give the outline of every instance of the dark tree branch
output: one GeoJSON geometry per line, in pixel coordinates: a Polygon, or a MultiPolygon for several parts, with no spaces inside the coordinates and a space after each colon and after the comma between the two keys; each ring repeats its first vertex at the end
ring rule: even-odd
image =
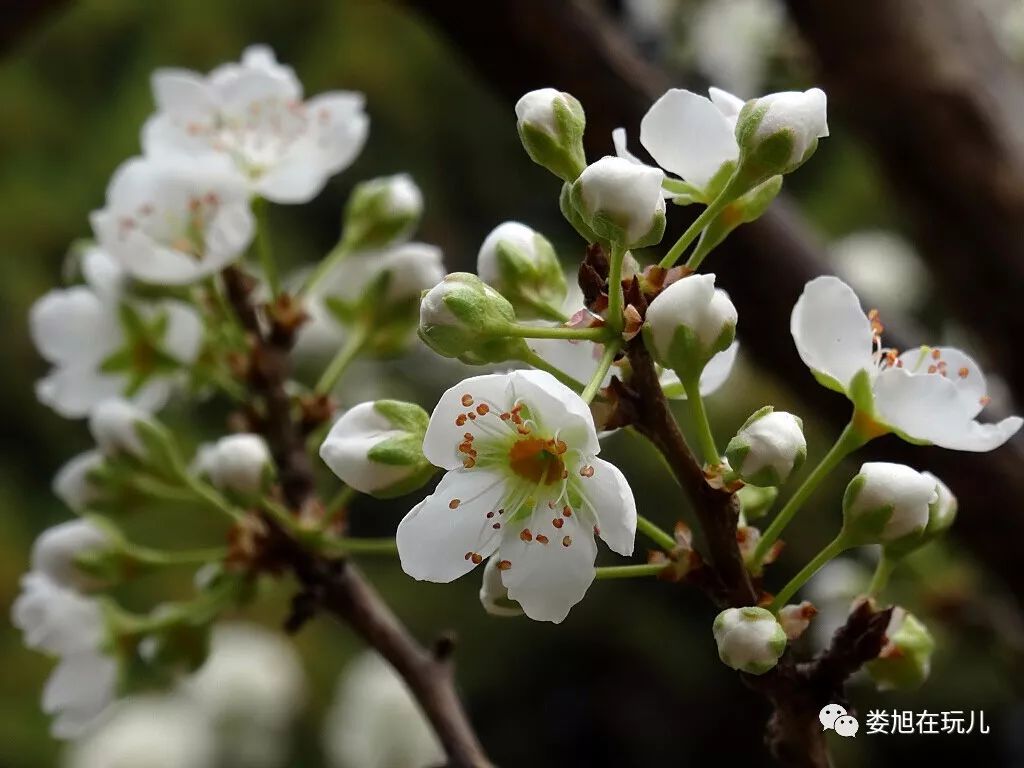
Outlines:
{"type": "MultiPolygon", "coordinates": [[[[456,693],[451,657],[452,643],[444,638],[431,652],[419,644],[352,563],[310,551],[269,520],[270,538],[266,559],[289,567],[303,587],[296,597],[287,626],[294,631],[320,608],[349,625],[362,639],[388,661],[404,679],[435,730],[452,766],[459,768],[487,768],[490,764],[456,693]]],[[[312,466],[304,448],[303,429],[285,385],[290,373],[289,355],[295,327],[281,318],[297,318],[280,303],[270,307],[265,321],[253,301],[249,277],[233,266],[223,273],[229,300],[250,337],[252,359],[249,374],[250,391],[263,409],[258,422],[274,457],[286,505],[297,516],[320,501],[316,498],[312,466]]]]}

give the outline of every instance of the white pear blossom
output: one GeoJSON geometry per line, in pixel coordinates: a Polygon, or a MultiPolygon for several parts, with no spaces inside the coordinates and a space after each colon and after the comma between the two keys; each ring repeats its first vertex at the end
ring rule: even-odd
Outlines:
{"type": "Polygon", "coordinates": [[[929,507],[939,499],[934,477],[925,475],[905,465],[886,462],[868,462],[863,464],[858,475],[851,481],[844,498],[844,531],[857,534],[872,542],[891,542],[922,532],[929,521],[929,507]]]}
{"type": "Polygon", "coordinates": [[[482,606],[487,613],[494,616],[506,617],[523,615],[523,609],[508,598],[508,591],[502,580],[502,572],[498,566],[499,562],[495,557],[490,557],[487,562],[484,569],[479,597],[482,606]]]}
{"type": "Polygon", "coordinates": [[[411,491],[423,484],[434,471],[424,457],[421,447],[428,420],[426,413],[416,405],[388,400],[361,403],[348,410],[335,422],[320,448],[320,456],[332,471],[347,485],[360,492],[381,496],[391,496],[411,491]]]}
{"type": "Polygon", "coordinates": [[[792,414],[773,410],[770,405],[756,413],[747,421],[728,444],[726,456],[730,464],[744,481],[759,486],[778,486],[785,482],[794,470],[799,468],[806,457],[807,448],[801,420],[792,414]]]}
{"type": "Polygon", "coordinates": [[[373,652],[365,652],[347,665],[339,680],[335,699],[325,719],[323,733],[323,746],[331,768],[432,768],[445,762],[445,753],[432,728],[404,682],[386,662],[373,652]]]}
{"type": "Polygon", "coordinates": [[[629,555],[633,550],[636,524],[635,500],[623,475],[614,465],[594,457],[601,449],[590,410],[580,397],[544,371],[516,371],[470,378],[445,392],[432,414],[423,445],[425,457],[448,471],[433,494],[411,510],[398,527],[397,542],[403,569],[416,579],[449,583],[493,555],[509,593],[532,619],[560,622],[582,598],[595,576],[596,533],[618,554],[629,555]]]}
{"type": "Polygon", "coordinates": [[[129,766],[152,768],[215,768],[216,744],[209,722],[183,698],[171,696],[141,696],[121,701],[96,728],[72,746],[62,764],[64,768],[125,768],[129,766]]]}
{"type": "Polygon", "coordinates": [[[725,291],[715,288],[715,274],[694,274],[672,283],[653,300],[647,310],[644,328],[653,354],[660,363],[676,370],[698,370],[713,356],[727,349],[733,342],[738,315],[736,309],[725,291]]]}
{"type": "MultiPolygon", "coordinates": [[[[823,276],[808,282],[791,315],[791,331],[800,356],[821,383],[854,399],[861,395],[852,388],[858,376],[870,389],[871,418],[883,429],[890,430],[911,441],[929,443],[954,450],[989,451],[1002,445],[1019,430],[1024,421],[1015,415],[994,423],[981,423],[975,419],[988,401],[984,376],[972,357],[952,347],[916,347],[901,353],[881,346],[882,327],[876,312],[865,314],[854,291],[837,277],[823,276]]],[[[858,407],[869,407],[860,401],[858,407]]]]}
{"type": "Polygon", "coordinates": [[[225,436],[214,443],[200,448],[196,469],[201,474],[207,475],[214,486],[222,490],[228,490],[243,494],[253,494],[261,489],[265,475],[273,463],[265,440],[260,435],[245,433],[225,436]]]}
{"type": "Polygon", "coordinates": [[[77,590],[87,589],[94,581],[76,567],[75,558],[80,555],[107,549],[112,545],[110,533],[89,519],[74,519],[49,528],[42,532],[34,542],[31,553],[31,570],[46,576],[57,585],[77,590]]]}
{"type": "Polygon", "coordinates": [[[288,730],[304,705],[306,694],[306,677],[293,643],[281,635],[254,624],[230,622],[217,625],[213,631],[209,656],[197,672],[182,683],[181,691],[215,727],[221,757],[232,765],[243,765],[249,768],[270,768],[285,763],[288,730]]]}
{"type": "Polygon", "coordinates": [[[120,395],[126,395],[142,407],[155,410],[166,402],[174,386],[176,366],[189,366],[198,356],[202,339],[202,323],[194,309],[179,301],[161,301],[143,305],[125,301],[122,295],[123,272],[105,251],[91,248],[83,258],[83,272],[88,280],[88,284],[50,291],[33,304],[29,316],[29,328],[32,339],[41,356],[54,366],[48,375],[36,383],[36,393],[39,400],[67,418],[85,417],[100,400],[120,395]],[[127,311],[145,327],[144,332],[126,327],[122,315],[127,311]]]}
{"type": "Polygon", "coordinates": [[[105,207],[92,213],[90,219],[98,241],[136,279],[154,284],[179,285],[191,283],[219,271],[242,255],[251,241],[255,230],[255,220],[250,209],[245,179],[226,158],[216,155],[191,156],[166,154],[153,157],[138,157],[127,160],[116,170],[108,187],[105,207]]]}
{"type": "Polygon", "coordinates": [[[348,167],[361,150],[367,136],[369,123],[362,94],[344,91],[327,92],[304,101],[302,88],[291,68],[278,65],[271,50],[264,46],[252,46],[244,51],[241,62],[221,66],[206,76],[182,69],[158,69],[151,80],[158,112],[144,126],[142,140],[147,155],[210,153],[226,157],[247,180],[250,192],[277,203],[305,203],[318,194],[330,177],[348,167]]]}
{"type": "Polygon", "coordinates": [[[105,456],[110,457],[125,454],[141,459],[146,456],[145,447],[137,429],[138,423],[153,423],[153,418],[148,412],[125,400],[118,398],[111,398],[101,402],[93,409],[89,419],[89,430],[99,449],[105,456]]]}
{"type": "Polygon", "coordinates": [[[774,667],[785,650],[787,642],[786,632],[769,610],[757,607],[727,608],[717,616],[713,625],[713,634],[718,647],[719,655],[724,664],[734,669],[756,675],[764,673],[774,667]]]}
{"type": "Polygon", "coordinates": [[[22,577],[21,592],[12,607],[12,624],[21,630],[27,647],[59,656],[60,660],[44,687],[41,707],[45,713],[55,717],[50,731],[58,738],[74,738],[89,728],[115,698],[118,665],[115,659],[103,653],[107,632],[105,620],[99,603],[55,582],[43,572],[32,571],[22,577]]]}
{"type": "Polygon", "coordinates": [[[612,156],[605,156],[583,170],[573,186],[573,197],[578,212],[595,231],[610,240],[615,240],[627,247],[636,247],[657,242],[664,227],[665,205],[661,186],[663,175],[659,170],[612,156]]]}
{"type": "Polygon", "coordinates": [[[73,511],[81,512],[100,497],[101,493],[90,479],[90,474],[102,467],[104,463],[104,457],[100,451],[93,449],[78,454],[68,461],[59,469],[52,482],[52,489],[55,495],[73,511]]]}

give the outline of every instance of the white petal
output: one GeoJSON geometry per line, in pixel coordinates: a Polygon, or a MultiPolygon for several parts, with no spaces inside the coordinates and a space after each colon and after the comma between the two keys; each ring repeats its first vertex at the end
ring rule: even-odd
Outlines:
{"type": "Polygon", "coordinates": [[[102,374],[93,366],[65,366],[55,368],[45,377],[37,382],[35,390],[38,400],[66,418],[80,418],[88,415],[95,406],[104,400],[120,395],[126,387],[126,382],[123,376],[102,374]]]}
{"type": "Polygon", "coordinates": [[[904,369],[916,374],[927,374],[931,366],[945,365],[946,377],[954,384],[962,402],[962,411],[966,417],[973,418],[981,411],[988,391],[985,377],[977,363],[965,353],[953,347],[910,348],[901,354],[899,359],[904,369]]]}
{"type": "Polygon", "coordinates": [[[575,604],[581,601],[595,576],[594,562],[597,552],[593,531],[582,522],[579,514],[565,519],[562,528],[552,527],[550,510],[543,504],[537,511],[523,524],[510,526],[501,543],[498,558],[509,561],[511,565],[502,572],[502,580],[509,592],[509,598],[519,602],[527,616],[538,621],[561,622],[575,604]],[[519,532],[528,526],[533,534],[531,541],[524,541],[519,532]],[[537,538],[538,532],[547,537],[547,544],[537,538]]]}
{"type": "MultiPolygon", "coordinates": [[[[466,379],[442,394],[431,415],[423,444],[424,455],[435,466],[450,470],[462,467],[465,456],[458,451],[458,447],[464,440],[465,426],[456,425],[457,418],[483,402],[499,414],[512,409],[514,402],[509,376],[502,374],[487,374],[466,379]],[[463,399],[467,396],[472,399],[472,406],[463,406],[463,399]]],[[[490,415],[486,418],[497,418],[490,415]]]]}
{"type": "Polygon", "coordinates": [[[30,309],[29,327],[33,342],[43,357],[51,363],[78,364],[96,364],[115,350],[121,339],[121,333],[114,308],[87,287],[77,286],[64,290],[52,290],[37,300],[30,309]]]}
{"type": "MultiPolygon", "coordinates": [[[[544,360],[555,366],[574,379],[585,385],[596,372],[604,347],[598,343],[582,340],[556,339],[530,339],[526,341],[530,349],[544,360]]],[[[609,384],[614,371],[613,367],[606,375],[601,384],[603,388],[609,384]]],[[[542,322],[536,325],[550,325],[542,322]]]]}
{"type": "Polygon", "coordinates": [[[447,472],[435,491],[409,512],[398,525],[396,540],[403,570],[415,579],[445,583],[452,581],[473,569],[476,564],[470,555],[475,554],[485,559],[497,549],[502,532],[493,525],[501,525],[502,515],[498,513],[506,488],[505,480],[501,475],[487,471],[458,469],[447,472]],[[486,514],[494,512],[489,519],[486,514]]]}
{"type": "Polygon", "coordinates": [[[159,111],[171,113],[177,119],[183,122],[194,122],[206,125],[214,120],[217,103],[217,96],[208,86],[202,76],[192,71],[181,69],[158,69],[152,74],[151,84],[155,101],[159,111]]]}
{"type": "Polygon", "coordinates": [[[165,301],[158,305],[159,309],[167,313],[168,319],[167,329],[161,345],[166,352],[172,357],[186,365],[190,364],[195,361],[199,353],[202,341],[203,330],[202,321],[194,308],[182,302],[174,301],[165,301]]]}
{"type": "Polygon", "coordinates": [[[113,702],[118,670],[115,660],[90,649],[64,657],[48,679],[43,691],[42,708],[45,713],[59,716],[55,728],[61,737],[72,737],[80,734],[113,702]]]}
{"type": "Polygon", "coordinates": [[[708,92],[711,101],[730,122],[734,130],[739,114],[745,104],[745,101],[729,92],[716,87],[710,87],[708,92]]]}
{"type": "Polygon", "coordinates": [[[86,283],[105,303],[112,304],[117,301],[123,291],[125,282],[127,276],[116,260],[104,250],[98,247],[88,247],[83,254],[81,261],[81,270],[86,283]]]}
{"type": "Polygon", "coordinates": [[[578,450],[586,455],[594,455],[600,452],[600,445],[590,408],[578,395],[547,372],[536,370],[516,370],[508,374],[514,399],[529,406],[533,418],[539,422],[545,433],[556,434],[569,445],[570,449],[578,450]]]}
{"type": "Polygon", "coordinates": [[[613,130],[612,135],[613,145],[617,156],[638,164],[643,164],[641,160],[634,155],[628,150],[627,141],[627,135],[624,128],[620,127],[613,130]]]}
{"type": "Polygon", "coordinates": [[[272,201],[282,203],[306,203],[320,192],[329,177],[347,168],[360,152],[368,135],[369,121],[363,109],[364,99],[361,94],[346,92],[332,92],[319,95],[305,103],[311,124],[306,135],[294,142],[284,157],[260,179],[257,188],[260,194],[272,201]]]}
{"type": "Polygon", "coordinates": [[[89,474],[103,465],[103,455],[97,450],[93,449],[76,455],[65,463],[57,472],[52,483],[52,489],[55,495],[59,498],[71,509],[75,511],[80,511],[89,505],[97,496],[97,490],[89,479],[89,474]]]}
{"type": "Polygon", "coordinates": [[[641,122],[640,142],[662,168],[678,175],[684,180],[702,190],[725,162],[737,160],[739,148],[729,121],[709,99],[686,90],[671,89],[654,103],[641,122]]]}
{"type": "Polygon", "coordinates": [[[808,282],[794,307],[791,317],[791,333],[801,358],[812,371],[831,378],[843,392],[858,371],[872,366],[872,327],[855,293],[847,284],[833,276],[822,276],[808,282]]]}
{"type": "Polygon", "coordinates": [[[912,438],[929,442],[948,449],[978,452],[986,452],[999,447],[1017,432],[1024,423],[1019,417],[1008,417],[997,423],[980,423],[964,410],[962,397],[956,385],[947,378],[937,374],[913,374],[901,368],[890,368],[881,372],[874,384],[875,405],[881,421],[912,438]]]}
{"type": "Polygon", "coordinates": [[[365,402],[356,405],[347,411],[335,422],[320,448],[319,455],[331,470],[346,484],[362,493],[372,493],[395,485],[409,476],[414,467],[405,465],[391,465],[369,460],[368,454],[371,449],[387,440],[407,434],[395,427],[375,406],[375,402],[365,402]]]}
{"type": "MultiPolygon", "coordinates": [[[[739,341],[734,341],[727,349],[714,355],[702,371],[699,383],[700,392],[703,397],[714,393],[725,383],[730,375],[738,353],[739,341]]],[[[671,399],[680,399],[685,400],[687,396],[676,373],[670,369],[665,369],[658,377],[666,396],[671,399]]]]}
{"type": "Polygon", "coordinates": [[[584,502],[589,512],[596,517],[600,536],[612,550],[621,555],[628,556],[633,554],[637,521],[636,503],[631,489],[625,477],[615,465],[603,460],[595,458],[588,462],[594,470],[592,477],[581,477],[580,486],[584,495],[584,502]]]}
{"type": "Polygon", "coordinates": [[[32,570],[44,574],[56,584],[75,589],[86,585],[90,582],[75,564],[75,558],[81,554],[107,548],[110,543],[108,533],[88,519],[73,519],[44,530],[33,543],[30,561],[32,570]]]}

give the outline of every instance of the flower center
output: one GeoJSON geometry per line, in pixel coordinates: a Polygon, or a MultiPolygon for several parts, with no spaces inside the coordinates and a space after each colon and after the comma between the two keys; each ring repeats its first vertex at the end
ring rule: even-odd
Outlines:
{"type": "Polygon", "coordinates": [[[561,456],[564,451],[564,443],[538,438],[525,438],[512,443],[508,454],[509,466],[515,474],[537,485],[549,485],[562,481],[565,470],[565,466],[561,456]]]}

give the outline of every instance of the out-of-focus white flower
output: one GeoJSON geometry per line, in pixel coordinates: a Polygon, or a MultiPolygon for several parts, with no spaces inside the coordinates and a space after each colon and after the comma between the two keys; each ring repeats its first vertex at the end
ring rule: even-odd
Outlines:
{"type": "Polygon", "coordinates": [[[215,764],[215,740],[209,724],[187,701],[176,697],[145,696],[126,700],[120,703],[97,728],[70,748],[62,764],[64,768],[168,768],[213,768],[215,764]]]}
{"type": "Polygon", "coordinates": [[[189,284],[219,271],[242,255],[253,237],[256,223],[250,209],[245,179],[224,156],[206,154],[197,157],[166,155],[133,158],[124,162],[113,175],[107,190],[106,207],[91,214],[92,227],[101,245],[134,277],[145,282],[166,285],[189,284]]]}
{"type": "Polygon", "coordinates": [[[280,635],[253,624],[239,623],[221,623],[214,628],[209,656],[201,668],[182,684],[182,691],[214,725],[221,756],[228,764],[256,768],[269,768],[283,764],[287,758],[288,730],[305,703],[306,677],[293,645],[280,635]]]}
{"type": "Polygon", "coordinates": [[[1024,421],[1015,415],[994,423],[980,423],[976,418],[988,401],[985,378],[973,358],[953,347],[918,347],[899,354],[882,346],[882,328],[876,312],[865,314],[853,289],[834,276],[822,276],[808,282],[791,315],[791,332],[802,360],[824,386],[847,395],[858,408],[870,408],[868,415],[881,427],[912,441],[930,443],[949,449],[983,452],[998,448],[1019,430],[1024,421]]]}
{"type": "Polygon", "coordinates": [[[810,626],[815,647],[822,648],[827,646],[836,630],[845,623],[850,611],[853,600],[867,590],[871,576],[870,571],[858,561],[850,557],[839,557],[828,562],[809,581],[804,591],[818,612],[810,626]]]}
{"type": "Polygon", "coordinates": [[[445,755],[440,743],[411,693],[392,668],[375,653],[367,652],[348,664],[340,678],[335,700],[325,720],[323,735],[325,753],[332,768],[430,768],[444,763],[445,755]]]}
{"type": "Polygon", "coordinates": [[[162,301],[144,305],[124,302],[120,291],[123,273],[108,254],[98,249],[90,249],[84,258],[83,270],[90,283],[65,289],[55,289],[38,299],[30,309],[29,328],[32,339],[41,356],[54,366],[49,374],[37,383],[36,392],[38,399],[65,417],[76,418],[86,416],[101,400],[117,396],[127,396],[144,408],[154,410],[162,406],[170,395],[178,367],[190,365],[199,353],[202,337],[202,324],[194,309],[178,301],[162,301]],[[131,319],[136,327],[127,327],[124,319],[131,319]]]}
{"type": "Polygon", "coordinates": [[[423,455],[422,444],[429,418],[422,408],[414,404],[390,400],[359,403],[343,414],[332,427],[320,448],[320,456],[328,466],[342,481],[355,490],[384,498],[405,494],[421,486],[433,475],[434,469],[423,455]]]}
{"type": "Polygon", "coordinates": [[[689,40],[698,68],[732,91],[739,93],[755,93],[764,81],[769,60],[778,47],[785,23],[785,8],[776,0],[710,0],[700,5],[689,27],[689,40]]]}
{"type": "Polygon", "coordinates": [[[103,466],[104,458],[100,451],[93,449],[76,455],[59,469],[52,482],[52,491],[73,511],[80,512],[100,497],[100,492],[90,480],[89,475],[103,466]]]}
{"type": "Polygon", "coordinates": [[[122,454],[127,454],[140,459],[145,458],[146,451],[136,426],[141,423],[153,423],[152,416],[146,411],[123,399],[111,398],[101,402],[93,409],[89,419],[89,429],[100,451],[109,458],[122,454]]]}
{"type": "Polygon", "coordinates": [[[858,291],[868,296],[881,307],[906,312],[916,310],[928,295],[930,279],[926,266],[911,244],[895,233],[881,230],[866,230],[848,234],[830,245],[829,252],[838,272],[858,291]]]}
{"type": "Polygon", "coordinates": [[[622,473],[612,464],[596,458],[600,446],[590,409],[577,394],[543,371],[513,371],[506,375],[487,375],[469,378],[441,396],[431,417],[422,447],[427,460],[447,470],[435,492],[411,510],[400,523],[396,537],[403,570],[414,578],[445,583],[455,580],[494,554],[510,598],[520,603],[528,617],[559,623],[583,597],[595,576],[596,534],[621,555],[633,553],[637,511],[632,492],[622,473]]]}
{"type": "Polygon", "coordinates": [[[240,62],[223,65],[206,76],[180,69],[158,69],[151,80],[158,112],[144,126],[142,140],[147,155],[214,153],[228,158],[245,178],[252,193],[278,203],[305,203],[317,195],[330,177],[348,167],[361,150],[367,136],[369,123],[362,94],[343,91],[328,92],[303,101],[302,87],[291,68],[278,65],[271,49],[265,46],[247,47],[240,62]]]}
{"type": "Polygon", "coordinates": [[[423,197],[420,189],[409,174],[402,173],[384,177],[380,177],[361,182],[354,188],[347,203],[343,220],[343,231],[340,247],[349,252],[356,252],[383,249],[406,241],[417,226],[423,211],[423,197]]]}
{"type": "Polygon", "coordinates": [[[105,530],[89,519],[75,519],[57,525],[47,529],[38,536],[33,545],[30,559],[32,571],[43,574],[56,584],[72,589],[80,590],[88,588],[94,581],[76,567],[75,559],[80,555],[109,548],[112,544],[109,532],[105,530]]]}
{"type": "Polygon", "coordinates": [[[214,486],[222,490],[228,490],[243,494],[253,494],[260,490],[265,476],[272,464],[272,459],[265,441],[261,436],[253,434],[237,434],[226,436],[207,446],[201,447],[196,468],[200,474],[208,475],[214,486]]]}

